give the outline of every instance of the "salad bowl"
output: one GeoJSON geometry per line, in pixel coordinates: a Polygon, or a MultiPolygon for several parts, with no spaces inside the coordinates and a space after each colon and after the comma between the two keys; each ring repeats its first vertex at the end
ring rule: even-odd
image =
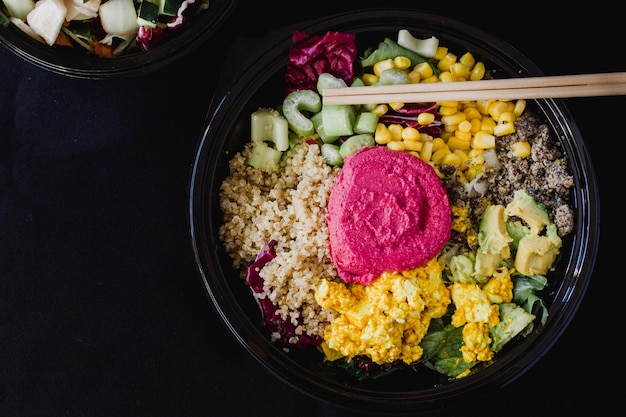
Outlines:
{"type": "MultiPolygon", "coordinates": [[[[211,0],[206,9],[191,9],[200,2],[191,1],[187,9],[183,12],[186,16],[183,24],[172,29],[163,30],[163,35],[158,42],[146,41],[146,49],[134,44],[135,40],[121,52],[105,58],[76,44],[71,47],[67,46],[49,45],[41,39],[35,39],[27,34],[11,20],[12,16],[4,3],[0,1],[0,44],[32,64],[55,73],[78,78],[97,79],[105,79],[115,77],[140,75],[163,67],[187,54],[204,43],[215,34],[234,11],[238,3],[238,0],[211,0]]],[[[119,21],[119,17],[113,17],[113,24],[119,21]]]]}
{"type": "Polygon", "coordinates": [[[593,270],[599,238],[599,198],[594,170],[583,140],[567,108],[562,101],[550,99],[528,100],[529,104],[546,122],[563,151],[574,181],[570,201],[574,216],[573,232],[563,239],[562,250],[553,270],[549,274],[549,284],[542,292],[548,315],[544,323],[537,323],[528,335],[514,339],[496,354],[493,361],[462,378],[451,378],[426,368],[415,371],[392,372],[383,376],[361,378],[338,367],[327,365],[318,348],[286,349],[273,341],[263,322],[262,313],[247,282],[234,267],[218,231],[225,221],[220,202],[221,185],[229,175],[229,160],[250,141],[250,115],[257,110],[282,103],[285,92],[285,74],[294,31],[321,36],[330,31],[354,33],[360,54],[370,47],[375,47],[385,37],[393,38],[399,30],[406,29],[421,39],[436,36],[444,46],[461,51],[470,51],[500,78],[543,75],[540,69],[512,46],[468,25],[455,20],[414,10],[394,9],[371,9],[349,14],[341,14],[285,28],[264,40],[265,50],[247,38],[233,45],[233,51],[255,51],[248,54],[234,53],[227,60],[233,64],[224,73],[207,115],[205,128],[194,160],[189,199],[189,215],[192,242],[201,279],[209,300],[235,339],[276,378],[313,397],[347,408],[392,413],[419,409],[424,414],[435,413],[449,402],[486,394],[502,388],[520,377],[547,353],[570,323],[583,298],[593,270]]]}

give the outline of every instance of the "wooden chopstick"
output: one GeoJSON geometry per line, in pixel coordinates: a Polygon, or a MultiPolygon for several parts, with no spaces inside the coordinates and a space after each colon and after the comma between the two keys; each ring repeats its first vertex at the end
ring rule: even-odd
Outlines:
{"type": "Polygon", "coordinates": [[[504,100],[546,98],[589,97],[594,96],[626,95],[626,72],[552,76],[542,76],[462,82],[444,82],[375,86],[367,86],[336,88],[327,88],[322,92],[323,104],[360,104],[407,103],[477,100],[497,99],[504,100]]]}

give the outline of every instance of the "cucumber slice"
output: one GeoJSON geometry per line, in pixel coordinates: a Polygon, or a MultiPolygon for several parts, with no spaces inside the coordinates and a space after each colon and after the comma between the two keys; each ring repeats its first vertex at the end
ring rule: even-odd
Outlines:
{"type": "Polygon", "coordinates": [[[271,109],[260,109],[252,113],[251,118],[251,139],[254,141],[270,141],[274,143],[278,151],[284,151],[289,148],[288,125],[287,121],[277,110],[271,109]]]}
{"type": "Polygon", "coordinates": [[[340,147],[337,145],[329,143],[324,143],[321,147],[321,153],[326,163],[332,166],[342,166],[344,161],[342,156],[340,152],[340,147]]]}
{"type": "Polygon", "coordinates": [[[254,143],[247,160],[248,164],[253,167],[269,173],[271,173],[277,170],[283,153],[269,146],[264,142],[257,142],[254,143]]]}
{"type": "Polygon", "coordinates": [[[369,134],[361,134],[352,136],[342,143],[340,147],[339,151],[342,157],[345,158],[355,153],[363,147],[372,146],[376,145],[373,135],[369,134]]]}
{"type": "Polygon", "coordinates": [[[353,105],[324,105],[321,110],[322,116],[322,122],[326,135],[331,136],[348,136],[353,134],[353,124],[356,118],[356,111],[353,105]]]}
{"type": "Polygon", "coordinates": [[[156,28],[157,24],[160,7],[160,0],[143,0],[139,8],[137,20],[137,24],[140,26],[150,28],[156,28]]]}
{"type": "Polygon", "coordinates": [[[390,68],[383,71],[380,76],[377,85],[385,85],[408,84],[409,82],[407,73],[403,70],[396,68],[390,68]]]}
{"type": "Polygon", "coordinates": [[[438,38],[431,36],[430,38],[422,39],[415,38],[407,29],[401,29],[398,33],[397,44],[426,58],[430,58],[434,57],[437,51],[439,44],[438,38]]]}
{"type": "Polygon", "coordinates": [[[334,143],[340,136],[334,135],[336,136],[329,136],[325,131],[323,123],[322,112],[319,112],[312,116],[310,119],[313,123],[315,130],[320,137],[321,140],[325,143],[334,143]]]}
{"type": "Polygon", "coordinates": [[[360,134],[367,133],[371,134],[375,133],[377,125],[379,120],[379,116],[374,113],[370,112],[362,112],[358,114],[358,115],[354,124],[354,133],[360,134]]]}
{"type": "Polygon", "coordinates": [[[329,73],[323,73],[319,75],[316,87],[319,94],[322,95],[325,88],[337,88],[348,87],[344,80],[333,75],[329,73]]]}
{"type": "Polygon", "coordinates": [[[160,0],[160,6],[159,13],[163,15],[170,16],[176,16],[180,7],[182,3],[182,0],[160,0]]]}
{"type": "Polygon", "coordinates": [[[282,110],[284,115],[288,122],[290,128],[302,137],[314,135],[315,131],[312,121],[302,112],[307,112],[316,113],[320,111],[322,107],[321,97],[314,91],[310,90],[296,90],[287,95],[283,101],[282,110]]]}

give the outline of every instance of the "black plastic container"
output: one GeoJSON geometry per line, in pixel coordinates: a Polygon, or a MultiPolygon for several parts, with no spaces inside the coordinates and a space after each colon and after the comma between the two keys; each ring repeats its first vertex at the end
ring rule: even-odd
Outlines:
{"type": "Polygon", "coordinates": [[[112,58],[102,58],[75,48],[50,46],[34,40],[15,25],[11,24],[6,27],[0,26],[0,43],[19,56],[37,66],[56,73],[79,78],[98,79],[126,76],[131,76],[144,74],[162,67],[185,55],[208,40],[225,22],[237,6],[239,0],[211,0],[209,8],[195,16],[190,25],[180,29],[176,36],[149,51],[143,52],[138,49],[112,58]]]}
{"type": "Polygon", "coordinates": [[[202,281],[213,306],[234,336],[257,360],[282,381],[311,396],[343,407],[388,413],[412,411],[417,414],[436,414],[441,407],[467,398],[490,394],[517,379],[546,354],[567,327],[583,299],[594,266],[599,238],[599,196],[594,170],[582,137],[565,105],[559,100],[528,100],[530,104],[546,119],[563,148],[576,182],[572,203],[575,210],[576,225],[572,236],[565,240],[557,270],[550,274],[550,289],[546,296],[549,307],[549,317],[544,327],[536,324],[533,332],[525,338],[508,344],[496,357],[496,362],[466,378],[453,382],[433,373],[400,372],[379,379],[360,381],[341,371],[324,366],[317,352],[292,349],[289,354],[271,343],[261,324],[260,312],[246,284],[233,269],[217,235],[222,219],[219,203],[219,186],[228,174],[228,160],[249,141],[250,114],[260,107],[274,106],[282,102],[288,51],[292,44],[291,35],[294,30],[320,35],[330,31],[355,32],[359,50],[376,45],[386,36],[395,37],[399,29],[407,29],[417,37],[438,36],[441,45],[463,52],[469,50],[500,78],[544,75],[539,69],[515,48],[475,28],[454,20],[413,10],[381,9],[342,14],[310,22],[275,33],[257,44],[248,39],[233,44],[232,68],[226,68],[207,118],[205,131],[197,150],[190,187],[190,220],[192,241],[202,281]]]}

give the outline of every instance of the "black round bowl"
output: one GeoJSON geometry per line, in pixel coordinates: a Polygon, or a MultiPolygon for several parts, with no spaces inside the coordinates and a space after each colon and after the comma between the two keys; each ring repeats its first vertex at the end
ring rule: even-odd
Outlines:
{"type": "Polygon", "coordinates": [[[162,44],[146,52],[136,50],[111,58],[102,58],[74,48],[60,47],[51,46],[34,40],[15,25],[11,24],[5,27],[0,26],[0,43],[19,56],[37,66],[56,73],[80,78],[97,79],[125,76],[140,75],[162,67],[185,55],[208,40],[224,23],[237,6],[238,0],[211,0],[209,8],[198,14],[188,26],[181,28],[177,34],[162,44]]]}
{"type": "Polygon", "coordinates": [[[377,45],[385,36],[394,37],[399,29],[407,29],[417,37],[437,36],[442,44],[452,49],[469,50],[500,78],[543,75],[541,71],[521,53],[510,45],[468,25],[443,17],[410,10],[390,10],[386,9],[336,15],[322,20],[311,21],[264,40],[267,49],[263,50],[249,40],[234,45],[233,71],[226,71],[222,81],[223,91],[216,95],[207,116],[206,127],[195,158],[190,188],[190,221],[192,241],[201,277],[212,304],[232,334],[257,360],[282,381],[316,398],[349,408],[395,412],[411,410],[425,413],[469,396],[492,393],[517,379],[547,353],[569,324],[583,298],[593,269],[599,238],[599,194],[593,167],[581,135],[566,106],[559,100],[528,100],[529,104],[545,117],[562,146],[575,181],[572,205],[575,211],[575,231],[565,242],[557,270],[550,274],[550,288],[546,297],[550,315],[545,326],[537,325],[531,334],[519,341],[511,342],[497,355],[494,363],[463,379],[451,382],[441,376],[429,373],[399,372],[379,379],[359,381],[343,372],[323,365],[318,352],[293,349],[288,353],[271,343],[261,324],[261,315],[248,287],[233,268],[217,235],[222,219],[219,203],[219,186],[229,172],[228,161],[249,140],[250,114],[260,107],[274,106],[282,101],[287,60],[293,29],[320,36],[329,31],[355,32],[360,52],[367,46],[377,45]],[[248,54],[254,65],[235,61],[248,54]],[[247,68],[237,74],[235,68],[247,68]]]}

